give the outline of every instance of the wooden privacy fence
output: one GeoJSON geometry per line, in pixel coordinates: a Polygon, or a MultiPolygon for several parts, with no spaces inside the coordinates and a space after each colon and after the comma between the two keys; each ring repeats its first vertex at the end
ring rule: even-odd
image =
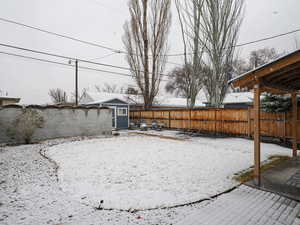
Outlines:
{"type": "MultiPolygon", "coordinates": [[[[238,135],[251,136],[253,133],[254,115],[253,109],[214,109],[180,110],[160,110],[138,111],[130,111],[130,118],[134,121],[143,120],[150,124],[154,120],[160,124],[164,124],[167,128],[178,129],[196,130],[199,131],[232,135],[238,135]]],[[[292,137],[292,127],[291,123],[292,117],[292,112],[280,113],[271,113],[261,112],[261,134],[266,136],[279,137],[285,139],[292,137]]],[[[297,131],[297,137],[300,138],[300,110],[298,110],[297,131]]]]}

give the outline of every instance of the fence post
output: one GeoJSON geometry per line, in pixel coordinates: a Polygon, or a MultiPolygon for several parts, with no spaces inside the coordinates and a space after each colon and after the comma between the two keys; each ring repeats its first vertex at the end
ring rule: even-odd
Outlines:
{"type": "Polygon", "coordinates": [[[292,128],[292,143],[293,153],[292,151],[293,158],[296,158],[297,156],[298,145],[297,140],[297,130],[298,112],[298,105],[297,94],[293,93],[291,96],[292,102],[292,118],[291,122],[292,128]]]}
{"type": "Polygon", "coordinates": [[[184,111],[181,111],[181,122],[182,120],[181,125],[182,129],[185,130],[185,127],[184,129],[185,126],[184,127],[185,124],[184,115],[184,111]]]}
{"type": "Polygon", "coordinates": [[[171,127],[171,120],[170,116],[171,112],[169,110],[168,112],[169,116],[168,114],[169,118],[168,119],[169,121],[169,130],[171,127]]]}
{"type": "Polygon", "coordinates": [[[284,112],[283,127],[283,138],[285,144],[287,142],[286,133],[286,126],[287,112],[284,112]]]}
{"type": "Polygon", "coordinates": [[[189,115],[189,128],[191,132],[192,129],[191,118],[192,110],[190,108],[189,115]]]}
{"type": "Polygon", "coordinates": [[[217,109],[214,109],[214,131],[216,137],[217,134],[217,109]]]}
{"type": "Polygon", "coordinates": [[[248,138],[251,138],[251,107],[248,107],[248,138]]]}

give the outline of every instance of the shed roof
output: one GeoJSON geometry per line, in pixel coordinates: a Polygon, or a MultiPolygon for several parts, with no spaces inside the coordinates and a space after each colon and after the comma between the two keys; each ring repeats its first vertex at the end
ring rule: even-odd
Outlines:
{"type": "Polygon", "coordinates": [[[284,93],[295,92],[300,90],[300,50],[298,50],[293,52],[271,62],[257,68],[231,80],[232,81],[228,81],[234,85],[232,86],[253,89],[254,85],[261,84],[262,88],[263,88],[269,92],[278,93],[284,93]]]}
{"type": "Polygon", "coordinates": [[[93,92],[87,92],[86,94],[90,96],[93,101],[88,103],[89,104],[97,104],[109,102],[115,99],[119,99],[117,100],[124,102],[124,104],[129,104],[128,100],[124,94],[110,93],[101,92],[97,93],[93,92]]]}

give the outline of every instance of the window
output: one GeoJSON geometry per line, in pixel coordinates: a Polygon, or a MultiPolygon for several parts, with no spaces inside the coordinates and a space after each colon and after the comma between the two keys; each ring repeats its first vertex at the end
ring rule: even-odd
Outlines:
{"type": "Polygon", "coordinates": [[[118,108],[117,111],[117,115],[120,116],[127,116],[127,108],[118,108]]]}

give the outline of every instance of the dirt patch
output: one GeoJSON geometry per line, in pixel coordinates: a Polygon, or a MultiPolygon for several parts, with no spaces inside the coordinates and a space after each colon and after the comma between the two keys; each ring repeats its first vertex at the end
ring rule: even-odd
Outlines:
{"type": "Polygon", "coordinates": [[[164,139],[174,140],[179,141],[185,141],[189,139],[187,138],[179,138],[175,137],[167,136],[152,134],[137,132],[133,132],[129,134],[136,135],[140,135],[145,136],[156,137],[164,139]]]}
{"type": "MultiPolygon", "coordinates": [[[[261,167],[261,172],[263,172],[269,169],[276,167],[286,161],[291,160],[291,157],[287,156],[275,155],[271,156],[270,156],[266,162],[261,167]]],[[[248,182],[254,178],[254,171],[253,167],[248,170],[244,172],[242,172],[234,177],[234,181],[235,180],[242,183],[248,182]]]]}

